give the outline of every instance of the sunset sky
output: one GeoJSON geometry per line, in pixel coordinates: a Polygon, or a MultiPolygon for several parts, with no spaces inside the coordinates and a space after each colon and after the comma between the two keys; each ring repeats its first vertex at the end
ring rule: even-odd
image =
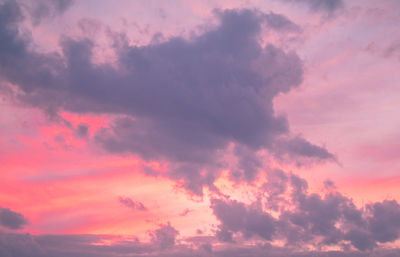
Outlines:
{"type": "Polygon", "coordinates": [[[314,256],[379,257],[400,256],[400,24],[400,2],[396,0],[32,0],[0,0],[0,257],[110,257],[165,256],[240,257],[244,256],[299,257],[314,256]]]}

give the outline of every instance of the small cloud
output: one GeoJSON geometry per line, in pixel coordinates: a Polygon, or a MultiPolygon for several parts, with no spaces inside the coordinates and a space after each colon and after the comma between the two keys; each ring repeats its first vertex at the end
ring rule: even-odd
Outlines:
{"type": "Polygon", "coordinates": [[[186,216],[188,213],[193,211],[193,210],[186,208],[186,209],[178,215],[182,216],[186,216]]]}
{"type": "Polygon", "coordinates": [[[150,234],[153,243],[159,246],[161,250],[163,250],[175,246],[176,240],[176,238],[179,233],[177,230],[168,223],[167,225],[161,225],[159,229],[156,230],[151,233],[150,234]]]}
{"type": "Polygon", "coordinates": [[[25,217],[21,214],[13,211],[7,208],[4,208],[0,207],[0,226],[10,229],[15,230],[22,229],[28,222],[25,217]]]}
{"type": "Polygon", "coordinates": [[[310,9],[311,11],[318,12],[324,12],[330,14],[332,14],[345,6],[343,0],[281,0],[283,1],[297,3],[295,4],[299,3],[307,5],[310,9]]]}
{"type": "Polygon", "coordinates": [[[136,202],[131,199],[132,198],[124,197],[119,197],[119,202],[125,206],[126,206],[132,209],[143,211],[147,211],[147,209],[142,202],[136,202]]]}
{"type": "Polygon", "coordinates": [[[75,135],[80,138],[86,138],[88,136],[89,128],[88,124],[87,124],[81,123],[83,124],[79,124],[75,130],[75,135]]]}

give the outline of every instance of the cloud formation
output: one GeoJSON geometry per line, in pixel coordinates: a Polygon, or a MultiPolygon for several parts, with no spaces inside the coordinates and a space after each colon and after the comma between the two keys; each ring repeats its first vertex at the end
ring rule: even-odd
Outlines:
{"type": "Polygon", "coordinates": [[[323,247],[334,246],[346,248],[350,246],[361,251],[370,250],[376,247],[381,243],[393,242],[400,238],[400,205],[394,200],[367,204],[364,208],[357,208],[350,199],[333,190],[331,183],[326,183],[328,192],[324,196],[313,193],[308,193],[308,186],[306,181],[293,174],[287,174],[281,171],[273,171],[267,185],[263,185],[265,189],[264,201],[259,201],[249,205],[233,200],[213,199],[211,207],[220,224],[215,236],[222,242],[231,242],[254,239],[261,239],[272,244],[276,239],[285,242],[286,246],[307,249],[307,247],[323,247]],[[278,217],[271,215],[276,212],[280,213],[278,217]]]}
{"type": "Polygon", "coordinates": [[[176,237],[177,237],[179,233],[176,229],[172,227],[170,223],[169,223],[165,225],[162,225],[157,229],[151,233],[150,234],[152,243],[157,246],[162,250],[163,250],[174,247],[176,242],[176,237]]]}
{"type": "Polygon", "coordinates": [[[0,227],[1,227],[14,230],[22,229],[28,222],[25,217],[21,214],[13,211],[7,208],[4,208],[0,207],[0,227]]]}
{"type": "MultiPolygon", "coordinates": [[[[356,207],[352,200],[338,193],[332,181],[326,181],[323,193],[308,193],[308,183],[296,175],[278,170],[268,172],[268,180],[262,187],[256,202],[249,203],[223,198],[211,200],[211,208],[219,223],[214,236],[200,233],[194,237],[178,237],[180,232],[169,223],[149,232],[150,241],[142,242],[137,239],[131,239],[102,235],[36,235],[22,234],[0,231],[0,255],[10,257],[33,257],[102,256],[106,257],[129,256],[194,256],[270,256],[319,256],[323,257],[346,256],[352,257],[365,256],[383,257],[394,256],[399,253],[396,249],[385,248],[385,243],[392,243],[400,238],[400,205],[394,200],[370,203],[361,208],[356,207]],[[342,251],[329,251],[329,247],[342,248],[342,251]],[[105,244],[102,242],[114,242],[105,244]]],[[[0,211],[0,225],[9,229],[21,229],[27,222],[23,216],[3,207],[0,211]]],[[[120,198],[121,203],[136,209],[142,206],[129,198],[120,198]]]]}
{"type": "Polygon", "coordinates": [[[221,241],[229,242],[233,241],[232,233],[240,232],[245,238],[250,238],[256,235],[268,241],[272,239],[276,229],[275,221],[273,217],[269,214],[256,207],[248,207],[244,204],[236,201],[230,201],[226,202],[221,200],[216,199],[212,201],[212,207],[215,216],[222,222],[216,235],[221,241]]]}
{"type": "MultiPolygon", "coordinates": [[[[88,39],[76,40],[66,37],[61,41],[62,55],[55,53],[43,54],[30,51],[30,39],[22,37],[18,31],[18,24],[24,18],[16,1],[9,0],[0,5],[0,12],[4,13],[0,25],[0,38],[3,43],[0,52],[0,76],[17,87],[16,97],[23,103],[33,105],[53,114],[61,110],[79,113],[98,112],[118,115],[111,127],[100,131],[95,137],[96,141],[110,152],[121,153],[126,152],[136,154],[145,159],[172,162],[173,170],[167,176],[181,182],[189,191],[201,195],[203,186],[213,187],[213,182],[218,175],[218,169],[225,165],[220,154],[232,143],[239,147],[247,148],[250,154],[264,148],[278,156],[303,157],[318,160],[331,160],[335,157],[325,149],[300,138],[291,138],[288,123],[285,117],[276,115],[273,106],[273,98],[279,94],[287,92],[301,83],[303,74],[302,62],[295,53],[285,51],[271,44],[261,45],[260,40],[263,24],[275,30],[293,30],[297,27],[284,16],[272,13],[264,14],[255,10],[228,10],[216,12],[220,24],[191,39],[174,37],[165,41],[142,46],[130,46],[123,37],[114,44],[117,57],[117,65],[92,63],[93,42],[88,39]]],[[[250,181],[258,172],[254,170],[245,178],[250,181]]],[[[78,134],[85,133],[85,127],[79,127],[78,134]]]]}
{"type": "Polygon", "coordinates": [[[398,256],[400,251],[396,249],[384,249],[367,252],[351,251],[295,251],[285,248],[259,245],[245,246],[232,245],[228,247],[213,247],[212,249],[204,244],[197,248],[193,248],[186,244],[175,245],[175,247],[163,249],[158,248],[154,243],[141,242],[137,240],[129,240],[116,242],[112,244],[101,244],[102,240],[113,240],[114,238],[106,236],[82,235],[46,235],[38,236],[27,234],[19,234],[5,233],[0,231],[0,255],[7,257],[114,257],[137,257],[145,255],[151,257],[188,257],[192,256],[215,257],[233,256],[231,257],[250,256],[259,257],[263,256],[280,257],[304,257],[308,256],[323,257],[385,257],[398,256]]]}

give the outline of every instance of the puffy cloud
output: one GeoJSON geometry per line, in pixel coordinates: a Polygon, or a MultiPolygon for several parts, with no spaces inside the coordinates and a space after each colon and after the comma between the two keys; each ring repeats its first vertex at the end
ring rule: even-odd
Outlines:
{"type": "Polygon", "coordinates": [[[166,249],[170,248],[174,246],[176,242],[176,238],[179,233],[179,232],[168,223],[167,225],[161,225],[159,229],[156,230],[150,234],[152,238],[152,242],[156,245],[161,249],[166,249]]]}
{"type": "Polygon", "coordinates": [[[400,205],[395,201],[383,201],[385,202],[371,204],[367,206],[367,210],[369,211],[370,215],[368,219],[368,226],[375,240],[382,243],[389,242],[396,240],[400,237],[400,205]]]}
{"type": "Polygon", "coordinates": [[[25,226],[28,222],[25,217],[21,214],[13,211],[7,208],[4,208],[0,207],[0,226],[6,228],[14,230],[21,229],[25,226]]]}
{"type": "Polygon", "coordinates": [[[287,174],[281,170],[273,170],[268,172],[268,181],[262,186],[261,191],[265,194],[266,198],[266,207],[271,210],[278,211],[285,202],[284,196],[287,191],[288,184],[289,178],[287,174]]]}
{"type": "Polygon", "coordinates": [[[266,240],[271,240],[276,228],[275,219],[269,214],[264,212],[257,206],[246,206],[245,204],[234,201],[224,201],[216,199],[212,201],[211,209],[212,207],[214,214],[221,223],[217,235],[224,241],[232,241],[232,232],[241,232],[245,238],[250,238],[254,236],[260,237],[266,240]]]}
{"type": "Polygon", "coordinates": [[[261,158],[256,155],[252,150],[246,147],[239,146],[235,146],[235,155],[236,155],[238,159],[238,163],[237,167],[233,170],[231,172],[231,177],[235,180],[244,180],[250,182],[254,180],[258,174],[259,171],[262,167],[262,162],[261,158]]]}
{"type": "Polygon", "coordinates": [[[400,238],[400,205],[395,201],[386,201],[366,205],[365,208],[357,208],[350,199],[334,191],[333,183],[326,183],[328,191],[324,196],[314,193],[308,193],[306,181],[293,174],[287,174],[281,171],[273,171],[269,178],[269,182],[263,185],[266,194],[264,208],[261,199],[250,205],[232,200],[214,199],[211,204],[212,211],[220,223],[215,235],[219,240],[225,242],[235,242],[235,238],[262,240],[271,244],[278,240],[285,242],[286,246],[301,249],[308,246],[315,248],[323,248],[330,246],[345,247],[349,244],[356,249],[364,251],[373,249],[381,243],[394,242],[400,238]]]}
{"type": "MultiPolygon", "coordinates": [[[[0,37],[2,44],[0,51],[0,76],[18,88],[16,95],[21,102],[41,108],[51,114],[64,110],[78,113],[95,112],[114,114],[118,116],[110,126],[97,133],[95,140],[110,152],[121,153],[126,152],[135,154],[146,160],[168,161],[172,167],[167,176],[178,181],[194,194],[202,195],[203,185],[215,190],[213,183],[224,163],[222,154],[232,142],[239,149],[246,149],[247,157],[241,157],[239,169],[244,170],[243,178],[250,182],[256,177],[260,161],[251,156],[258,150],[266,149],[278,156],[288,156],[293,159],[302,158],[321,160],[331,160],[335,158],[326,149],[314,145],[299,137],[291,138],[286,118],[275,114],[272,101],[278,94],[287,92],[301,83],[303,74],[303,66],[298,56],[292,52],[286,52],[272,44],[261,45],[260,38],[264,24],[275,30],[294,29],[295,25],[281,15],[272,13],[264,14],[255,10],[228,10],[215,12],[221,23],[201,34],[190,39],[177,37],[143,46],[131,46],[123,40],[116,40],[115,49],[117,56],[116,65],[92,63],[93,42],[87,39],[75,40],[65,37],[61,42],[62,56],[56,53],[44,54],[29,51],[30,40],[18,34],[18,23],[22,18],[17,2],[9,0],[0,5],[0,12],[4,12],[0,25],[0,37]]],[[[86,127],[79,127],[83,133],[86,127]]]]}

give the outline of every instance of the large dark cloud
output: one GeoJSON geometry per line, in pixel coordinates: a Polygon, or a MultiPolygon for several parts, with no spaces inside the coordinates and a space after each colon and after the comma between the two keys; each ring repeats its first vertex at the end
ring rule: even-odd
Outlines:
{"type": "Polygon", "coordinates": [[[213,182],[218,175],[218,170],[225,165],[221,160],[221,154],[232,143],[239,149],[246,149],[249,158],[241,158],[239,170],[244,170],[245,175],[236,177],[251,182],[258,173],[257,160],[249,161],[252,154],[261,149],[266,149],[279,158],[286,156],[290,159],[303,158],[314,160],[331,160],[335,157],[325,149],[298,137],[291,137],[286,118],[275,114],[272,100],[279,94],[287,92],[301,83],[303,74],[302,62],[295,53],[285,51],[271,44],[261,45],[259,40],[264,25],[273,30],[297,30],[296,26],[283,16],[274,13],[264,14],[254,10],[235,10],[215,11],[220,23],[202,34],[188,39],[177,37],[143,46],[131,46],[121,37],[115,40],[116,65],[92,63],[94,42],[88,39],[74,40],[66,37],[61,41],[62,55],[56,53],[42,54],[30,51],[30,40],[18,34],[18,24],[23,18],[17,3],[10,0],[1,4],[0,39],[2,43],[0,50],[0,77],[18,87],[16,98],[23,102],[43,109],[54,116],[60,109],[78,113],[98,112],[118,115],[111,127],[103,130],[96,135],[95,140],[110,152],[136,154],[145,159],[171,162],[173,169],[168,175],[196,194],[202,194],[203,185],[213,188],[213,182]]]}
{"type": "Polygon", "coordinates": [[[21,229],[25,226],[28,222],[25,217],[21,214],[13,211],[7,208],[4,208],[0,207],[0,227],[2,227],[14,230],[21,229]]]}
{"type": "Polygon", "coordinates": [[[400,238],[400,205],[395,201],[386,201],[368,204],[363,208],[357,208],[352,200],[333,190],[331,183],[326,183],[330,191],[323,196],[313,193],[308,193],[308,186],[306,181],[293,174],[287,174],[281,171],[272,171],[268,183],[264,185],[265,191],[265,201],[264,207],[261,200],[249,205],[232,200],[216,199],[212,201],[211,207],[216,217],[220,222],[219,228],[216,233],[216,237],[222,242],[233,242],[245,239],[261,239],[266,242],[283,241],[287,247],[301,248],[308,246],[323,248],[329,246],[348,248],[349,246],[362,251],[373,249],[381,243],[394,242],[400,238]]]}

